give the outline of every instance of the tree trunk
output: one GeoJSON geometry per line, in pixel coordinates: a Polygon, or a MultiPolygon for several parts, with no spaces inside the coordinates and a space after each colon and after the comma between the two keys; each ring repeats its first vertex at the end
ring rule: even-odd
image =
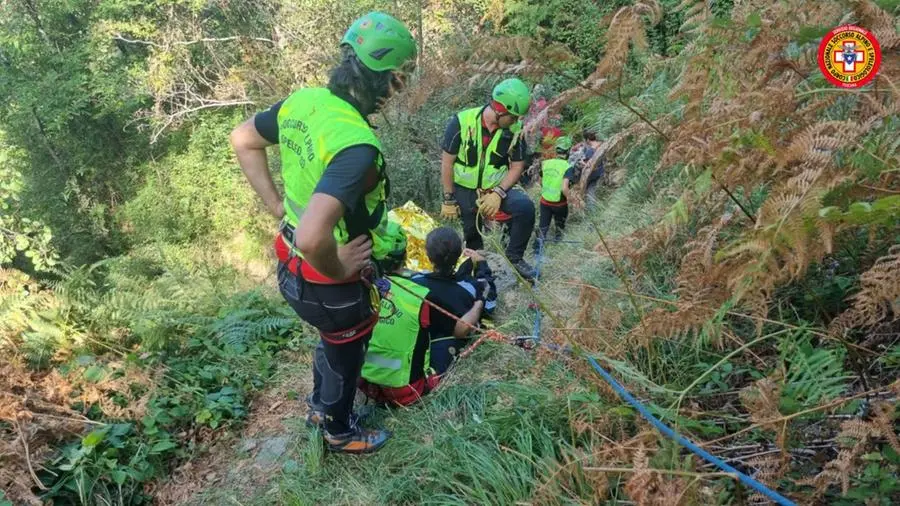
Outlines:
{"type": "Polygon", "coordinates": [[[23,5],[28,15],[34,23],[37,30],[41,37],[48,46],[55,49],[59,52],[57,48],[53,44],[49,37],[43,28],[41,20],[36,6],[33,0],[22,0],[23,5]]]}
{"type": "Polygon", "coordinates": [[[64,170],[64,164],[54,148],[52,143],[46,133],[43,123],[38,115],[35,107],[31,105],[31,111],[44,144],[60,171],[64,170]]]}

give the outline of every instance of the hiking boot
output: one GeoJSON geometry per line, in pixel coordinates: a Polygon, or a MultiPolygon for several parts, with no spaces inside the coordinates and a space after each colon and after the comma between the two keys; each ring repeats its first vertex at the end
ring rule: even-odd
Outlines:
{"type": "MultiPolygon", "coordinates": [[[[325,412],[313,409],[310,409],[306,416],[306,426],[310,428],[315,427],[321,427],[325,422],[325,412]]],[[[361,407],[358,413],[350,413],[350,425],[355,425],[369,417],[374,411],[373,409],[364,409],[361,407]]]]}
{"type": "Polygon", "coordinates": [[[521,259],[513,263],[513,265],[516,270],[521,276],[527,280],[533,280],[536,274],[535,269],[523,259],[521,259]]]}
{"type": "Polygon", "coordinates": [[[373,430],[363,429],[353,424],[351,430],[347,433],[336,435],[332,435],[325,431],[323,435],[328,450],[334,452],[356,454],[362,454],[375,452],[383,446],[392,435],[389,431],[381,430],[373,430]]]}
{"type": "Polygon", "coordinates": [[[324,411],[310,409],[307,414],[306,419],[306,426],[310,428],[315,427],[319,427],[323,425],[325,421],[325,415],[324,411]]]}
{"type": "MultiPolygon", "coordinates": [[[[309,409],[306,419],[306,426],[310,428],[315,427],[321,427],[325,422],[325,415],[324,411],[320,410],[309,409]]],[[[374,409],[370,406],[360,406],[358,412],[350,414],[350,425],[355,426],[366,419],[374,413],[374,409]]]]}
{"type": "Polygon", "coordinates": [[[563,236],[563,231],[559,230],[556,230],[554,236],[554,241],[558,243],[559,242],[562,240],[563,236]]]}

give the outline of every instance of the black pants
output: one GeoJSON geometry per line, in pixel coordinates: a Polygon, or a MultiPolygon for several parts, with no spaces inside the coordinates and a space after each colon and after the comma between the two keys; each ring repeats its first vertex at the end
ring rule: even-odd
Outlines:
{"type": "MultiPolygon", "coordinates": [[[[528,244],[535,221],[535,211],[534,204],[522,190],[512,189],[508,193],[506,198],[502,200],[500,209],[511,216],[510,225],[510,239],[505,252],[510,261],[515,262],[522,259],[528,244]]],[[[473,249],[484,249],[483,240],[476,226],[476,219],[481,220],[478,216],[476,201],[477,197],[476,191],[454,184],[454,195],[460,209],[466,247],[473,249]]]]}
{"type": "Polygon", "coordinates": [[[546,239],[546,236],[551,224],[551,220],[555,221],[555,224],[558,231],[558,235],[561,235],[564,230],[569,210],[568,205],[556,206],[551,206],[541,203],[540,208],[539,237],[546,239]]]}
{"type": "MultiPolygon", "coordinates": [[[[313,366],[313,391],[309,400],[310,408],[323,411],[326,415],[325,430],[332,435],[341,435],[350,431],[350,418],[358,382],[371,334],[370,330],[352,342],[337,345],[321,339],[315,350],[313,366]]],[[[278,264],[278,278],[280,291],[299,317],[320,331],[328,333],[351,328],[369,319],[372,314],[371,301],[369,291],[361,282],[335,285],[325,285],[309,283],[300,276],[293,275],[282,262],[278,264]]]]}

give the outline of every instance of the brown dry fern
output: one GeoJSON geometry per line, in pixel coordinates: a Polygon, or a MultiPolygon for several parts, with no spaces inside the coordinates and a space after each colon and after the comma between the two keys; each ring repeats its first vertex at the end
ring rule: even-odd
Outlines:
{"type": "Polygon", "coordinates": [[[900,245],[896,245],[890,248],[888,254],[878,259],[872,267],[860,276],[861,290],[850,298],[852,306],[832,322],[831,331],[836,332],[852,328],[873,326],[883,321],[900,319],[900,245]]]}
{"type": "Polygon", "coordinates": [[[889,54],[890,50],[900,46],[900,35],[896,28],[896,17],[890,14],[870,0],[851,0],[854,13],[859,19],[860,25],[865,27],[874,33],[884,54],[889,54]]]}

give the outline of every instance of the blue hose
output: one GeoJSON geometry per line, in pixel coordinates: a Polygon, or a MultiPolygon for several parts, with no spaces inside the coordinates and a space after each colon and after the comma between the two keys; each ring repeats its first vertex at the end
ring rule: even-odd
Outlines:
{"type": "MultiPolygon", "coordinates": [[[[722,460],[699,447],[667,426],[653,415],[647,408],[636,399],[605,370],[598,363],[593,357],[587,355],[587,360],[606,382],[610,384],[620,397],[636,409],[639,413],[662,433],[721,470],[735,476],[743,483],[780,505],[785,506],[796,506],[795,503],[784,497],[753,478],[739,471],[722,460]]],[[[544,241],[539,235],[535,266],[535,281],[534,292],[537,293],[537,282],[544,257],[543,253],[544,241]]],[[[533,333],[536,345],[541,344],[540,334],[541,324],[541,311],[539,305],[535,309],[535,319],[533,333]]],[[[557,346],[548,343],[544,345],[565,352],[571,352],[570,348],[557,346]]]]}
{"type": "Polygon", "coordinates": [[[647,408],[636,399],[607,372],[597,362],[593,357],[587,356],[588,360],[594,369],[610,384],[620,397],[640,412],[640,414],[666,436],[674,440],[708,462],[725,472],[733,474],[743,483],[780,505],[785,506],[795,506],[795,503],[786,498],[749,476],[739,471],[722,460],[699,447],[689,440],[675,432],[651,414],[647,408]]]}
{"type": "MultiPolygon", "coordinates": [[[[537,249],[535,265],[534,290],[535,297],[537,295],[538,287],[538,280],[540,275],[542,262],[544,257],[543,253],[544,247],[544,240],[539,234],[536,240],[537,240],[538,249],[537,249]]],[[[535,319],[533,329],[534,342],[535,346],[541,343],[541,330],[542,314],[539,306],[535,301],[535,319]]]]}
{"type": "MultiPolygon", "coordinates": [[[[796,506],[794,502],[727,464],[721,459],[701,448],[683,436],[677,433],[659,420],[643,405],[598,364],[594,357],[587,356],[588,361],[594,369],[610,385],[623,400],[634,407],[641,415],[662,433],[704,460],[724,471],[733,475],[745,485],[783,506],[796,506]]],[[[534,290],[537,294],[537,280],[541,273],[541,264],[544,260],[544,240],[538,235],[538,248],[535,260],[534,290]]],[[[534,337],[536,345],[541,344],[541,309],[539,305],[535,308],[534,325],[534,337]]],[[[571,350],[567,347],[556,347],[559,351],[567,352],[571,350]]],[[[546,346],[555,347],[549,342],[546,346]]]]}

